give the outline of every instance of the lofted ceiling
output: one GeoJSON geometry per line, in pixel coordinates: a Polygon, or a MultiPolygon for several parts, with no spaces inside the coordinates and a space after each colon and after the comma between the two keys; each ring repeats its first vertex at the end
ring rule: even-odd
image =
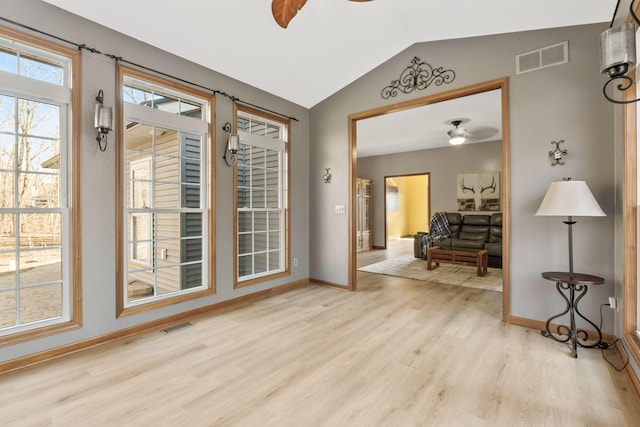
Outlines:
{"type": "MultiPolygon", "coordinates": [[[[341,0],[309,0],[284,30],[272,18],[271,0],[183,0],[167,4],[156,0],[42,0],[58,7],[307,108],[312,107],[415,43],[611,21],[617,0],[458,0],[454,3],[431,0],[376,0],[365,2],[341,0]]],[[[447,146],[446,132],[452,129],[451,120],[460,119],[467,121],[460,126],[483,135],[491,134],[490,129],[500,129],[500,102],[494,103],[498,108],[488,108],[487,100],[477,95],[359,121],[358,126],[358,156],[387,154],[390,139],[394,141],[392,152],[447,146]]],[[[487,139],[473,138],[469,142],[500,139],[500,133],[487,139]]]]}
{"type": "Polygon", "coordinates": [[[340,0],[308,0],[285,30],[272,17],[271,0],[182,0],[178,2],[160,2],[156,0],[42,0],[68,11],[305,107],[310,108],[415,43],[422,42],[611,21],[617,0],[458,0],[452,3],[432,0],[378,0],[363,2],[340,0]]]}

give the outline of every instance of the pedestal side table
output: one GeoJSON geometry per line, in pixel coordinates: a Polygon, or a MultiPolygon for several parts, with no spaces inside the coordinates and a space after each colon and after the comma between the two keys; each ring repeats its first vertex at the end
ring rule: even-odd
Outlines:
{"type": "Polygon", "coordinates": [[[600,285],[604,283],[604,279],[600,277],[581,273],[557,272],[543,272],[542,277],[547,280],[556,282],[556,288],[565,301],[566,306],[564,311],[549,318],[546,322],[545,330],[541,332],[543,336],[551,338],[559,342],[566,342],[571,341],[572,351],[572,356],[577,358],[577,345],[586,348],[607,348],[608,344],[602,341],[602,334],[600,328],[594,323],[585,317],[578,309],[578,304],[587,292],[588,286],[595,285],[600,285]],[[577,315],[593,327],[597,335],[597,341],[591,344],[587,344],[589,335],[587,331],[577,328],[575,315],[577,315]],[[555,326],[555,332],[551,332],[550,325],[553,320],[566,314],[569,313],[570,325],[559,325],[555,326]]]}

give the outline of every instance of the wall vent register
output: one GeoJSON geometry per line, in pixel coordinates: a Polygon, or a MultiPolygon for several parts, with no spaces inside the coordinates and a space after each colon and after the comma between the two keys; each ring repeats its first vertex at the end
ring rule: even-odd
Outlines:
{"type": "Polygon", "coordinates": [[[517,55],[516,58],[516,73],[517,75],[567,63],[568,63],[568,41],[564,41],[564,42],[545,47],[517,55]]]}

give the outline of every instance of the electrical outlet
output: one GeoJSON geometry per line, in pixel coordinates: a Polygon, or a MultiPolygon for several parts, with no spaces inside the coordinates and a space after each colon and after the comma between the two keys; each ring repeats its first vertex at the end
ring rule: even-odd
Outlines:
{"type": "Polygon", "coordinates": [[[611,309],[615,309],[617,308],[617,304],[616,297],[611,296],[610,298],[609,296],[609,305],[611,309]]]}
{"type": "Polygon", "coordinates": [[[299,263],[299,261],[297,257],[294,257],[293,260],[293,267],[298,267],[299,263]]]}

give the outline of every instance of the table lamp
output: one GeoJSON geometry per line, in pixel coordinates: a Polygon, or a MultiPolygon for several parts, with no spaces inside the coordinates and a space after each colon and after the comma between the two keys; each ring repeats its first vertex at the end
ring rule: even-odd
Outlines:
{"type": "Polygon", "coordinates": [[[567,216],[568,218],[564,223],[568,225],[569,267],[570,276],[574,274],[573,265],[573,248],[572,225],[576,223],[573,219],[574,216],[606,216],[591,192],[585,181],[574,181],[569,178],[563,178],[563,181],[552,182],[549,187],[535,216],[567,216]]]}

